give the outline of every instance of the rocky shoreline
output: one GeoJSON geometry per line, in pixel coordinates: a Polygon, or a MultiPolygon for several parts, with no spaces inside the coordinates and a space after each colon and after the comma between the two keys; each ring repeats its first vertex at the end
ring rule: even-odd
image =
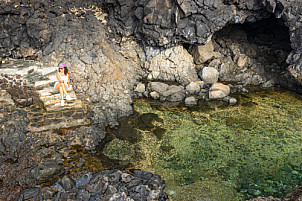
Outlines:
{"type": "MultiPolygon", "coordinates": [[[[35,114],[30,106],[35,105],[43,112],[44,106],[34,88],[26,84],[20,76],[7,74],[1,75],[1,139],[0,143],[1,159],[1,184],[6,188],[0,190],[4,200],[13,188],[10,199],[41,199],[41,189],[33,188],[39,178],[49,180],[68,172],[62,165],[63,148],[73,144],[73,135],[77,136],[81,144],[92,150],[105,134],[104,127],[108,125],[112,127],[118,126],[118,118],[131,115],[133,98],[148,97],[162,101],[181,102],[189,106],[197,104],[198,100],[210,101],[216,98],[230,104],[236,104],[236,99],[232,97],[232,91],[247,92],[246,86],[251,85],[265,87],[281,86],[301,93],[301,62],[300,33],[302,29],[298,19],[301,17],[298,1],[289,2],[284,0],[255,2],[251,1],[240,2],[236,1],[194,1],[190,4],[186,1],[169,1],[157,2],[107,0],[101,1],[65,1],[58,3],[45,0],[41,1],[5,1],[0,1],[0,56],[4,63],[8,58],[23,59],[33,59],[40,62],[46,67],[54,67],[60,62],[65,62],[72,73],[72,81],[76,95],[91,103],[87,109],[86,114],[92,126],[75,129],[74,133],[63,138],[52,133],[28,133],[27,128],[29,124],[28,113],[35,114]],[[236,25],[271,19],[258,25],[243,28],[236,25]],[[39,168],[49,173],[45,178],[39,173],[39,168]],[[258,29],[266,26],[272,31],[268,33],[266,29],[258,29]],[[52,148],[40,149],[41,146],[49,146],[52,148]]],[[[125,189],[124,183],[107,183],[107,188],[102,190],[108,194],[107,200],[127,199],[128,195],[132,200],[139,193],[142,200],[167,200],[166,196],[163,192],[164,184],[157,176],[150,173],[139,173],[158,180],[157,188],[143,179],[134,186],[130,185],[125,189]]],[[[74,196],[96,196],[86,188],[72,189],[69,194],[60,193],[70,199],[74,196]]],[[[127,172],[102,172],[108,177],[113,174],[123,175],[127,172]]],[[[58,190],[49,192],[50,199],[60,194],[58,190]]],[[[70,182],[66,186],[74,184],[72,179],[63,177],[70,182]]]]}

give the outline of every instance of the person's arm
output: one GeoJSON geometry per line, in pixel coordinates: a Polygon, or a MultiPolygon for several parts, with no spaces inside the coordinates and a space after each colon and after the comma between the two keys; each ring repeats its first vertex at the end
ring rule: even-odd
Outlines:
{"type": "Polygon", "coordinates": [[[60,76],[59,73],[56,73],[56,77],[59,82],[62,83],[64,82],[62,81],[60,76]]]}
{"type": "Polygon", "coordinates": [[[68,72],[68,87],[70,87],[70,72],[68,72]]]}

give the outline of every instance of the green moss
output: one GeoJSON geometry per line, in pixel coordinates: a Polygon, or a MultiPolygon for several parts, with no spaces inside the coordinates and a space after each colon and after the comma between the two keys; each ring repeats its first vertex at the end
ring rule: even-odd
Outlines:
{"type": "Polygon", "coordinates": [[[107,143],[103,151],[104,154],[111,159],[120,160],[129,160],[132,155],[132,151],[130,145],[127,141],[123,141],[118,139],[115,139],[108,143],[107,143]]]}

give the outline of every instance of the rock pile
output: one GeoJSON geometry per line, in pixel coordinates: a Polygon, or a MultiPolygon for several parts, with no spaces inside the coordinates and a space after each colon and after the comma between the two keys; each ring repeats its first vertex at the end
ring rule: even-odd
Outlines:
{"type": "Polygon", "coordinates": [[[20,196],[21,200],[24,200],[32,198],[40,199],[61,200],[77,200],[75,199],[84,200],[100,200],[104,201],[115,200],[125,200],[134,201],[138,200],[159,201],[167,200],[167,195],[163,191],[165,185],[160,176],[152,173],[138,170],[134,170],[130,175],[127,171],[114,170],[108,170],[93,174],[90,172],[76,176],[68,176],[66,175],[51,187],[33,188],[23,190],[20,196]]]}
{"type": "Polygon", "coordinates": [[[217,99],[224,100],[230,104],[234,104],[238,101],[234,98],[229,97],[230,91],[230,87],[221,83],[208,84],[202,81],[195,81],[197,82],[192,82],[184,87],[181,85],[169,85],[165,83],[159,82],[150,82],[147,84],[140,83],[136,86],[134,90],[135,94],[134,93],[134,98],[150,97],[153,99],[162,101],[177,102],[185,103],[187,105],[196,105],[198,100],[202,100],[217,99]]]}

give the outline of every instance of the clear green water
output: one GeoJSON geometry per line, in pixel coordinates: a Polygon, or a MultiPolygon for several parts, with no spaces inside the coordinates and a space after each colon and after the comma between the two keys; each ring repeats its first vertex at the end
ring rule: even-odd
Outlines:
{"type": "Polygon", "coordinates": [[[142,100],[136,100],[134,107],[136,114],[121,120],[120,130],[110,131],[115,138],[106,144],[103,153],[108,157],[114,159],[120,158],[128,167],[151,171],[160,175],[166,182],[166,190],[171,200],[244,200],[260,196],[284,197],[293,188],[302,184],[302,99],[297,95],[284,91],[273,90],[256,92],[245,95],[238,96],[238,106],[225,106],[219,103],[205,103],[193,108],[166,106],[142,100]]]}

